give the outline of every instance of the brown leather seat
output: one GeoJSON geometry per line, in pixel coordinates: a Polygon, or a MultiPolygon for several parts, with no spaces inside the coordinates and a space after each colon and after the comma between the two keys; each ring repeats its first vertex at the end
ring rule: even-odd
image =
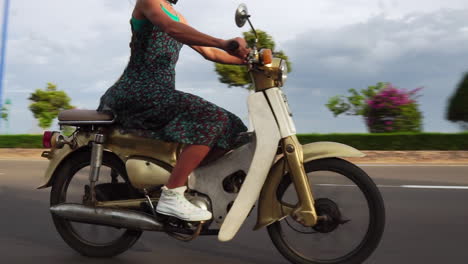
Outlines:
{"type": "Polygon", "coordinates": [[[79,110],[74,109],[70,110],[65,110],[60,112],[58,118],[60,124],[108,124],[113,123],[114,117],[111,113],[98,112],[94,110],[79,110]]]}

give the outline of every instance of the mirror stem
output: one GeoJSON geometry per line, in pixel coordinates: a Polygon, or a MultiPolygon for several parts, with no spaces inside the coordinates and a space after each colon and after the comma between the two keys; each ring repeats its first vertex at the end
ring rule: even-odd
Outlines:
{"type": "Polygon", "coordinates": [[[258,41],[258,36],[256,31],[251,22],[249,18],[247,18],[247,20],[252,29],[252,30],[254,33],[256,40],[257,43],[258,41]]]}

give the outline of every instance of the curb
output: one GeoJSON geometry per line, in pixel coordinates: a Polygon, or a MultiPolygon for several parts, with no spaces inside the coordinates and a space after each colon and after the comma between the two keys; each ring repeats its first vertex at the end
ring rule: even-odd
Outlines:
{"type": "Polygon", "coordinates": [[[356,163],[367,163],[376,164],[380,163],[403,164],[468,164],[468,151],[363,151],[367,156],[360,158],[346,158],[350,161],[356,163]]]}
{"type": "Polygon", "coordinates": [[[46,150],[47,149],[36,149],[14,148],[0,148],[0,159],[9,160],[44,160],[46,161],[47,159],[41,157],[42,152],[46,150]]]}

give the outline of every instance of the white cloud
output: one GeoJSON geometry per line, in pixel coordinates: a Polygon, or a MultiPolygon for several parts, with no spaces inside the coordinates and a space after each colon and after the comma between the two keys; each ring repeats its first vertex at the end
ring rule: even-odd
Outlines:
{"type": "Polygon", "coordinates": [[[96,82],[91,86],[83,90],[86,92],[97,93],[102,93],[106,91],[112,84],[113,82],[109,80],[100,80],[96,82]]]}
{"type": "MultiPolygon", "coordinates": [[[[409,21],[407,17],[399,18],[372,17],[368,22],[345,26],[334,30],[312,30],[287,43],[285,46],[289,52],[295,70],[294,75],[289,78],[288,84],[299,87],[329,87],[324,94],[328,98],[334,95],[343,94],[350,88],[363,88],[381,81],[389,81],[402,88],[415,88],[424,85],[423,96],[420,100],[422,109],[425,115],[425,128],[430,131],[454,130],[444,118],[447,97],[451,94],[463,72],[467,70],[468,52],[465,36],[460,31],[468,22],[467,11],[442,10],[432,14],[412,14],[409,21]],[[354,43],[361,41],[361,46],[354,43]]],[[[331,115],[324,106],[327,100],[300,97],[296,94],[291,99],[299,111],[312,103],[318,107],[323,117],[331,115]]],[[[310,115],[310,112],[303,112],[298,115],[310,115]]],[[[347,117],[340,117],[340,121],[345,121],[347,117]]],[[[360,125],[364,128],[362,121],[358,121],[360,125]]],[[[309,131],[315,127],[310,124],[309,131]]]]}
{"type": "Polygon", "coordinates": [[[33,90],[27,89],[12,89],[8,91],[8,94],[23,94],[28,93],[28,94],[33,92],[33,90]]]}
{"type": "Polygon", "coordinates": [[[49,59],[47,57],[43,56],[36,56],[32,58],[31,59],[31,63],[34,64],[40,65],[44,65],[49,63],[49,59]]]}
{"type": "Polygon", "coordinates": [[[316,97],[318,96],[322,96],[322,92],[321,89],[315,88],[313,88],[312,90],[311,88],[311,92],[312,96],[316,96],[316,97]]]}
{"type": "MultiPolygon", "coordinates": [[[[293,4],[282,1],[262,0],[245,0],[251,13],[254,25],[269,32],[285,52],[292,57],[294,70],[286,84],[292,87],[285,92],[300,95],[301,90],[297,87],[307,87],[314,97],[327,97],[345,88],[357,87],[377,81],[384,77],[394,80],[400,80],[404,86],[436,84],[443,93],[434,88],[427,89],[442,99],[458,80],[454,80],[462,66],[466,68],[463,48],[467,40],[466,15],[447,16],[445,12],[438,12],[442,8],[462,9],[468,7],[467,0],[414,0],[410,1],[394,0],[371,1],[367,0],[296,0],[293,4]],[[444,55],[454,59],[449,65],[444,55]],[[412,14],[416,12],[432,13],[430,15],[412,14]],[[454,72],[445,75],[450,68],[454,72]]],[[[39,1],[23,0],[14,0],[11,5],[10,38],[8,45],[6,95],[11,96],[17,107],[27,108],[28,91],[42,87],[48,82],[55,82],[72,97],[72,104],[94,109],[103,91],[119,77],[128,61],[130,34],[129,22],[132,6],[129,1],[101,0],[43,0],[39,1]]],[[[245,100],[247,93],[239,89],[226,89],[225,85],[219,84],[211,63],[203,61],[199,55],[184,47],[177,70],[177,87],[183,90],[189,90],[241,116],[246,116],[245,100]]],[[[225,1],[213,0],[194,1],[182,0],[176,7],[184,14],[193,26],[203,32],[225,38],[234,37],[249,28],[238,29],[234,24],[234,10],[240,2],[236,0],[225,1]]],[[[306,132],[316,128],[306,120],[321,120],[322,124],[334,123],[327,129],[339,129],[335,121],[318,110],[317,116],[310,115],[310,102],[305,105],[292,99],[292,109],[297,111],[302,123],[299,131],[306,132]]],[[[20,121],[11,126],[17,132],[26,132],[35,122],[30,116],[18,111],[20,121]]],[[[363,128],[347,121],[343,121],[346,127],[358,130],[363,128]]],[[[434,126],[446,127],[440,116],[434,126]]],[[[314,107],[319,108],[324,104],[316,100],[314,107]]]]}

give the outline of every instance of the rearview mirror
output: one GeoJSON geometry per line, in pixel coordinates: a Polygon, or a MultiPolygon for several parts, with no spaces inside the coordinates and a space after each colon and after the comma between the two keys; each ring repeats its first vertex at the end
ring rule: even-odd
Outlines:
{"type": "Polygon", "coordinates": [[[247,6],[244,4],[240,4],[236,11],[235,18],[236,25],[240,28],[244,26],[247,20],[250,16],[248,13],[247,6]]]}

